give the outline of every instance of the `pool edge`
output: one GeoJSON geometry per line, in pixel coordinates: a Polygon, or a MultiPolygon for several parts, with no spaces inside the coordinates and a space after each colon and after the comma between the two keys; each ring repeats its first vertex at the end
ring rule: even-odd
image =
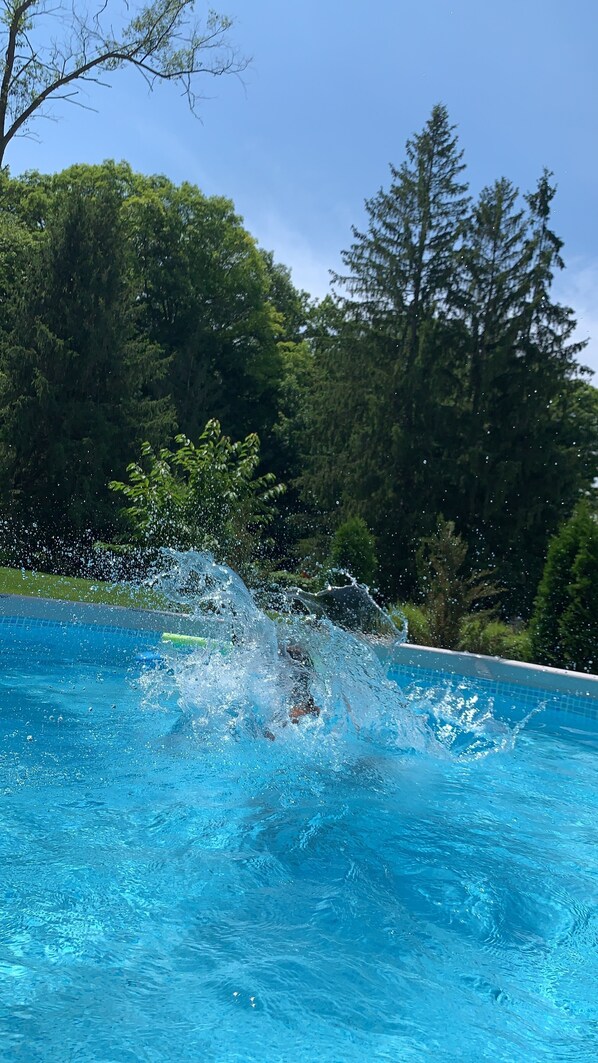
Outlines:
{"type": "Polygon", "coordinates": [[[391,656],[385,651],[390,663],[405,669],[415,668],[489,680],[497,682],[545,690],[549,693],[588,699],[595,702],[598,710],[598,676],[507,659],[409,644],[403,644],[394,648],[391,656]]]}

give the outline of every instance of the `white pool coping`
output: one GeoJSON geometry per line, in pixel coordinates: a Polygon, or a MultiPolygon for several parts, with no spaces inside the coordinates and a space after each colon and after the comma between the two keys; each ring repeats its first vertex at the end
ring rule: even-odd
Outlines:
{"type": "Polygon", "coordinates": [[[407,643],[393,649],[393,663],[402,668],[415,668],[436,671],[463,676],[480,678],[497,682],[545,690],[552,693],[592,699],[598,703],[598,676],[595,675],[488,656],[421,646],[407,643]]]}

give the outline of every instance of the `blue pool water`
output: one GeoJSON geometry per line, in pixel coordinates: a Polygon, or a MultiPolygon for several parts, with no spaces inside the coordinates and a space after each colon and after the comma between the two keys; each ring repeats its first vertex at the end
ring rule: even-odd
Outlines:
{"type": "Polygon", "coordinates": [[[205,1061],[209,1063],[352,1063],[356,1061],[594,1061],[598,1056],[598,748],[586,720],[562,730],[542,722],[542,709],[518,730],[472,682],[426,701],[422,689],[390,683],[350,640],[333,645],[334,658],[311,642],[321,716],[289,727],[281,714],[281,680],[249,651],[166,653],[164,667],[149,668],[139,658],[156,644],[155,635],[95,636],[90,628],[48,629],[31,622],[21,628],[0,626],[0,1060],[32,1063],[205,1061]],[[344,646],[345,657],[334,675],[330,667],[344,646]],[[275,742],[264,738],[265,725],[273,727],[275,742]]]}

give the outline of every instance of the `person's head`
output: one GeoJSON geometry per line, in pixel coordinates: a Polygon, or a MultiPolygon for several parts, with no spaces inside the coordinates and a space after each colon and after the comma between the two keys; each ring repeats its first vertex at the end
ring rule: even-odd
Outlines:
{"type": "Polygon", "coordinates": [[[284,648],[287,655],[290,659],[306,667],[313,667],[311,659],[307,650],[298,643],[287,643],[284,648]]]}

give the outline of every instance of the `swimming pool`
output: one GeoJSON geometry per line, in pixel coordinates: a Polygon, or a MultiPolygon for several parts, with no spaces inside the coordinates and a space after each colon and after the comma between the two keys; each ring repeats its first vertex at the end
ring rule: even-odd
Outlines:
{"type": "MultiPolygon", "coordinates": [[[[264,740],[262,725],[274,702],[273,677],[249,655],[169,651],[156,669],[146,663],[158,640],[156,633],[25,620],[0,626],[2,656],[0,749],[1,829],[0,1060],[40,1061],[212,1061],[222,1063],[455,1060],[477,1061],[595,1060],[598,1053],[598,755],[596,722],[570,712],[563,727],[548,706],[490,692],[474,680],[436,677],[432,698],[429,679],[407,669],[383,681],[371,660],[345,659],[317,691],[326,712],[301,727],[280,727],[274,742],[264,740]],[[358,727],[333,708],[349,697],[357,705],[362,684],[375,691],[375,714],[358,709],[358,727]]],[[[336,642],[319,667],[339,658],[336,642]]]]}

